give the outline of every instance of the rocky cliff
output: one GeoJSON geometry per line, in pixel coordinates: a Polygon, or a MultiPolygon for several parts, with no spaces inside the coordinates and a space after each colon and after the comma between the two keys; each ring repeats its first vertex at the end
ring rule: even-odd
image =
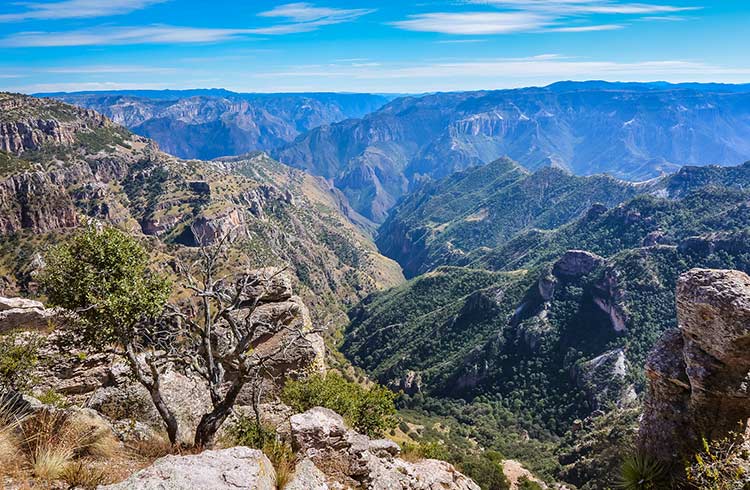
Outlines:
{"type": "Polygon", "coordinates": [[[639,444],[644,451],[665,461],[675,461],[692,456],[703,449],[702,439],[717,440],[730,436],[742,437],[747,429],[750,416],[750,389],[747,384],[750,373],[750,276],[738,271],[727,270],[693,269],[680,277],[677,288],[678,329],[666,332],[650,355],[646,368],[649,385],[639,432],[639,444]]]}
{"type": "Polygon", "coordinates": [[[380,255],[365,230],[371,225],[350,208],[345,198],[323,180],[277,163],[261,152],[218,161],[181,160],[161,152],[156,144],[119,126],[95,112],[55,101],[11,94],[1,94],[0,124],[6,124],[4,149],[0,151],[0,236],[7,237],[0,245],[0,275],[9,290],[33,291],[33,281],[30,272],[38,250],[90,218],[110,223],[135,233],[155,238],[154,247],[169,255],[189,255],[192,248],[231,232],[240,244],[238,261],[249,260],[256,265],[289,265],[294,271],[305,300],[331,324],[341,324],[344,305],[357,300],[370,291],[399,282],[402,278],[398,265],[380,255]],[[12,131],[30,124],[35,128],[22,134],[12,131]],[[23,246],[28,253],[19,254],[16,247],[23,246]]]}

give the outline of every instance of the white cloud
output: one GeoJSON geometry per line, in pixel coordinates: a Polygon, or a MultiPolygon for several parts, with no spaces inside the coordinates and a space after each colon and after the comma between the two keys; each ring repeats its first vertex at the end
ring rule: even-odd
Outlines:
{"type": "Polygon", "coordinates": [[[671,13],[695,10],[700,10],[702,7],[682,7],[667,5],[640,3],[621,3],[611,0],[467,0],[466,3],[473,4],[491,5],[496,7],[523,10],[533,10],[551,12],[559,14],[590,14],[594,13],[607,14],[644,14],[671,13]]]}
{"type": "MultiPolygon", "coordinates": [[[[219,42],[245,36],[280,35],[313,31],[323,26],[353,21],[362,16],[375,11],[370,9],[339,9],[316,7],[308,3],[295,3],[279,6],[269,11],[257,14],[262,17],[287,19],[291,22],[264,27],[248,28],[204,28],[162,25],[116,27],[104,26],[60,32],[40,31],[18,32],[0,40],[0,46],[11,47],[46,47],[112,45],[201,43],[219,42]]],[[[29,4],[33,5],[90,5],[90,10],[78,9],[79,16],[87,12],[93,17],[94,12],[114,11],[118,8],[124,9],[127,3],[133,10],[135,5],[143,6],[168,0],[70,0],[53,4],[29,4]],[[101,3],[101,9],[94,8],[101,3]]],[[[54,10],[50,8],[47,14],[52,15],[54,10]]]]}
{"type": "Polygon", "coordinates": [[[333,23],[343,22],[353,20],[367,14],[374,12],[374,9],[341,9],[321,7],[317,7],[312,4],[304,2],[293,3],[277,6],[271,10],[259,13],[258,15],[264,17],[272,17],[285,18],[291,21],[301,23],[306,22],[327,21],[333,23]]]}
{"type": "Polygon", "coordinates": [[[11,47],[50,47],[73,46],[150,44],[199,43],[216,42],[254,33],[252,29],[196,28],[160,25],[137,27],[108,27],[60,32],[49,32],[37,31],[16,33],[0,40],[0,46],[11,47]]]}
{"type": "Polygon", "coordinates": [[[682,7],[641,3],[618,3],[613,0],[463,0],[465,4],[481,5],[494,7],[502,11],[448,12],[425,13],[414,15],[405,20],[393,22],[392,25],[407,30],[457,35],[496,34],[506,34],[520,32],[594,32],[620,29],[625,26],[621,23],[591,23],[587,25],[581,25],[582,20],[592,22],[591,18],[596,15],[625,16],[630,20],[635,16],[652,16],[656,14],[671,14],[692,10],[699,10],[701,7],[682,7]]]}
{"type": "Polygon", "coordinates": [[[603,31],[618,30],[623,28],[623,25],[613,24],[602,24],[600,25],[574,26],[555,28],[549,29],[549,31],[554,32],[588,32],[603,31]]]}
{"type": "Polygon", "coordinates": [[[103,17],[126,14],[155,4],[162,3],[169,0],[65,0],[51,3],[33,2],[18,3],[26,9],[20,12],[0,14],[0,22],[15,22],[29,20],[50,20],[59,19],[103,17]]]}
{"type": "Polygon", "coordinates": [[[470,35],[504,34],[538,29],[550,23],[550,18],[538,14],[522,12],[510,12],[506,13],[490,12],[469,12],[467,13],[431,13],[415,15],[409,19],[391,23],[396,27],[406,30],[449,34],[470,35]]]}

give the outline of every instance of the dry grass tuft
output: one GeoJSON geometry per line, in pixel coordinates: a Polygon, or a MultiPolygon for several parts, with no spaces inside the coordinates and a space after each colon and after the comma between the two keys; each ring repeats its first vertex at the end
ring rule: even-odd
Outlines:
{"type": "Polygon", "coordinates": [[[128,443],[126,447],[129,451],[133,455],[146,460],[151,461],[170,454],[174,454],[176,450],[165,435],[160,435],[141,440],[136,440],[128,443]]]}
{"type": "Polygon", "coordinates": [[[89,462],[80,460],[69,464],[61,475],[61,479],[65,481],[72,488],[79,488],[85,490],[94,490],[99,486],[108,483],[111,479],[107,473],[103,468],[97,467],[89,462]]]}

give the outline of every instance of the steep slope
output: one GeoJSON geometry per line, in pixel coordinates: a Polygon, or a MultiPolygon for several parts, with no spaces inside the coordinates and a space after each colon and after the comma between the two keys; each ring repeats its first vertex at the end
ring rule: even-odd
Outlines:
{"type": "Polygon", "coordinates": [[[393,209],[378,231],[377,243],[381,251],[401,263],[408,277],[431,270],[438,266],[465,263],[467,255],[476,250],[497,247],[521,232],[534,229],[551,230],[569,222],[585,213],[595,203],[614,206],[645,191],[645,186],[634,185],[605,176],[577,177],[559,169],[546,168],[530,173],[508,159],[501,159],[480,167],[474,167],[437,182],[429,184],[407,197],[393,209]]]}
{"type": "Polygon", "coordinates": [[[161,152],[152,141],[135,135],[93,111],[80,109],[60,102],[10,94],[1,94],[0,154],[3,164],[0,179],[0,272],[2,289],[34,290],[34,272],[40,265],[39,251],[91,217],[151,238],[150,243],[165,255],[164,264],[170,263],[170,257],[189,256],[191,247],[210,242],[227,233],[235,236],[236,249],[226,268],[250,264],[287,266],[296,274],[303,296],[320,316],[319,321],[338,326],[344,317],[343,309],[374,289],[397,284],[402,276],[397,265],[379,254],[369,238],[342,214],[347,211],[346,200],[321,179],[277,163],[261,152],[223,161],[180,160],[161,152]]]}
{"type": "Polygon", "coordinates": [[[438,94],[397,99],[363,118],[320,127],[300,136],[291,144],[273,153],[281,161],[333,180],[360,213],[376,221],[383,221],[387,211],[406,191],[422,181],[445,177],[453,172],[508,156],[531,170],[544,166],[562,167],[577,175],[604,173],[630,180],[648,179],[675,170],[682,165],[737,164],[750,158],[750,96],[747,86],[653,85],[566,82],[543,88],[438,94]]]}
{"type": "Polygon", "coordinates": [[[379,108],[389,100],[384,96],[365,94],[312,93],[308,94],[244,94],[221,90],[195,90],[191,91],[127,91],[42,94],[68,103],[95,110],[138,134],[155,140],[163,150],[178,157],[208,159],[229,155],[237,155],[257,150],[266,151],[291,141],[299,134],[319,126],[355,117],[361,117],[379,108]]]}
{"type": "MultiPolygon", "coordinates": [[[[686,169],[657,185],[655,192],[666,196],[666,189],[681,189],[669,197],[641,194],[609,210],[600,205],[564,226],[541,232],[522,232],[494,251],[477,248],[465,263],[472,267],[440,267],[397,288],[373,294],[352,311],[342,348],[350,359],[383,382],[421,392],[427,399],[458,398],[491,402],[515,414],[517,424],[538,438],[566,432],[576,418],[584,418],[595,410],[611,406],[628,407],[645,388],[643,367],[647,354],[662,332],[676,325],[674,289],[679,274],[693,267],[750,269],[750,232],[749,191],[743,189],[750,175],[750,164],[732,168],[686,169]]],[[[523,208],[523,203],[509,202],[505,206],[523,208]]],[[[434,408],[440,402],[418,402],[434,408]]]]}

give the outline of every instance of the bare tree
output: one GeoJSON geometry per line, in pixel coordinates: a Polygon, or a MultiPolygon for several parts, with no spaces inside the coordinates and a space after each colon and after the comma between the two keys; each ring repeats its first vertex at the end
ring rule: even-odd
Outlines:
{"type": "MultiPolygon", "coordinates": [[[[311,331],[306,332],[291,321],[295,315],[290,310],[282,310],[282,317],[270,319],[253,313],[262,305],[280,301],[277,290],[284,268],[258,271],[246,271],[231,278],[219,275],[220,268],[227,258],[231,233],[223,236],[214,245],[200,246],[199,257],[185,273],[185,288],[191,292],[197,306],[191,314],[173,305],[168,305],[168,311],[147,342],[155,348],[156,356],[146,356],[144,362],[150,367],[151,375],[147,382],[158,391],[160,374],[167,364],[176,364],[199,375],[206,381],[213,409],[202,416],[195,434],[195,444],[202,446],[212,446],[218,430],[227,418],[244,388],[250,391],[257,422],[261,422],[258,407],[265,386],[269,383],[277,383],[283,374],[276,368],[284,363],[290,350],[304,346],[311,331]]],[[[168,429],[171,425],[173,417],[168,413],[162,416],[168,429]]]]}

